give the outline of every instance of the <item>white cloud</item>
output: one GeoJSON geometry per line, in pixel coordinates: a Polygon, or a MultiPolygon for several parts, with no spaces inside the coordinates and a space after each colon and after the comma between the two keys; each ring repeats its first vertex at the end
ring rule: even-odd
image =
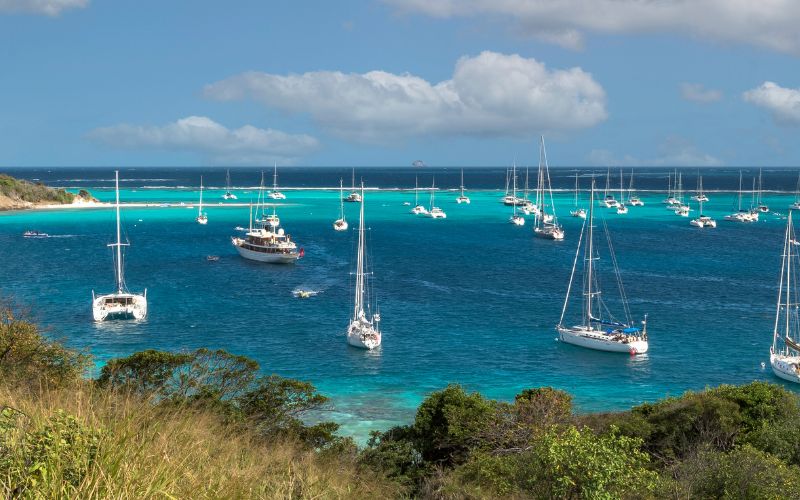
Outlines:
{"type": "Polygon", "coordinates": [[[718,166],[724,164],[721,160],[711,155],[698,151],[696,147],[685,139],[678,137],[669,137],[658,149],[658,155],[653,158],[640,158],[630,155],[618,156],[608,150],[596,149],[590,152],[588,159],[592,164],[602,166],[718,166]]]}
{"type": "Polygon", "coordinates": [[[57,16],[64,10],[75,8],[84,8],[89,5],[89,0],[0,0],[0,13],[26,13],[53,16],[57,16]]]}
{"type": "Polygon", "coordinates": [[[608,34],[675,33],[718,41],[750,44],[800,56],[800,39],[797,28],[800,23],[800,2],[794,0],[530,0],[383,0],[406,12],[416,12],[435,17],[475,17],[479,19],[489,16],[513,18],[523,33],[570,48],[582,47],[583,32],[608,34]]]}
{"type": "Polygon", "coordinates": [[[484,52],[475,57],[463,57],[457,61],[452,79],[433,84],[415,75],[374,71],[362,74],[321,71],[285,76],[253,72],[237,75],[207,86],[205,96],[220,100],[253,99],[273,108],[296,113],[307,113],[318,123],[336,135],[361,142],[387,143],[402,137],[435,135],[444,136],[529,136],[552,130],[578,129],[593,126],[607,118],[605,92],[590,74],[579,68],[548,70],[543,63],[516,55],[484,52]]]}
{"type": "Polygon", "coordinates": [[[702,103],[708,103],[718,101],[722,99],[722,91],[711,89],[706,89],[702,84],[694,83],[682,83],[680,85],[681,95],[683,99],[690,101],[702,103]]]}
{"type": "Polygon", "coordinates": [[[191,116],[163,126],[139,126],[124,124],[98,128],[89,132],[88,138],[116,147],[129,148],[147,148],[198,153],[204,155],[213,162],[243,164],[261,164],[274,161],[288,162],[318,149],[320,143],[314,138],[307,135],[293,135],[273,129],[262,129],[249,125],[236,129],[229,129],[206,117],[191,116]]]}
{"type": "Polygon", "coordinates": [[[800,88],[795,89],[782,87],[773,82],[767,81],[758,87],[747,91],[743,93],[744,100],[763,108],[770,112],[776,123],[784,125],[800,125],[800,88]]]}

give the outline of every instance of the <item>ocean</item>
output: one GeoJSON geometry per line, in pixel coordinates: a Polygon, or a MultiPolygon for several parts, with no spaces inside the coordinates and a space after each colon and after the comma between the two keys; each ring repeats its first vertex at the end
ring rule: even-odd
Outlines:
{"type": "MultiPolygon", "coordinates": [[[[374,280],[382,318],[383,346],[370,353],[347,346],[344,338],[352,303],[351,270],[355,247],[354,231],[336,232],[331,227],[339,212],[338,190],[320,189],[351,183],[351,168],[279,168],[279,181],[288,197],[277,210],[284,226],[306,254],[295,266],[262,265],[241,259],[229,241],[237,226],[248,226],[248,207],[224,207],[225,168],[124,168],[120,170],[122,202],[196,203],[200,174],[205,177],[208,226],[195,224],[196,209],[185,207],[123,208],[123,226],[131,244],[126,255],[126,282],[132,291],[148,290],[149,314],[146,322],[92,322],[91,291],[109,292],[114,286],[111,252],[105,245],[114,239],[114,210],[102,209],[0,212],[0,293],[26,306],[51,335],[74,347],[89,349],[98,363],[144,349],[185,350],[201,347],[220,348],[257,359],[264,372],[310,381],[334,402],[328,417],[342,424],[342,432],[363,439],[369,431],[409,422],[424,395],[452,383],[507,401],[524,388],[550,386],[573,393],[578,411],[617,410],[688,390],[760,380],[783,383],[769,372],[769,357],[786,212],[795,198],[798,170],[773,168],[763,170],[764,200],[773,210],[749,226],[721,220],[738,202],[739,169],[680,169],[688,200],[700,172],[710,199],[703,212],[717,219],[718,228],[699,230],[663,207],[668,169],[636,169],[635,185],[646,205],[622,215],[598,207],[596,214],[606,219],[634,318],[648,315],[649,353],[632,356],[591,351],[556,342],[555,325],[559,319],[582,221],[568,216],[573,202],[574,169],[552,169],[557,214],[567,233],[563,243],[534,238],[531,217],[522,228],[508,224],[511,209],[498,202],[504,191],[506,167],[464,169],[470,205],[456,205],[460,168],[358,168],[354,174],[369,186],[365,207],[374,280]],[[448,213],[445,221],[409,215],[415,175],[424,188],[436,177],[436,203],[448,213]],[[317,296],[301,300],[291,294],[298,288],[320,290],[317,296]],[[23,239],[25,229],[48,232],[51,239],[23,239]],[[207,261],[208,254],[221,256],[218,262],[207,261]]],[[[113,199],[113,168],[27,168],[3,170],[13,175],[76,191],[84,188],[105,202],[113,199]]],[[[231,168],[231,179],[240,203],[255,199],[261,169],[231,168]]],[[[745,206],[749,206],[751,181],[759,169],[744,169],[745,206]]],[[[357,227],[358,204],[344,204],[351,229],[357,227]]],[[[614,283],[610,275],[604,280],[608,303],[614,308],[614,283]]],[[[592,171],[580,169],[583,190],[592,171]]],[[[612,170],[612,187],[619,187],[619,170],[612,170]]],[[[427,205],[428,191],[420,191],[420,201],[427,205]]],[[[271,184],[271,169],[265,169],[266,183],[271,184]]]]}

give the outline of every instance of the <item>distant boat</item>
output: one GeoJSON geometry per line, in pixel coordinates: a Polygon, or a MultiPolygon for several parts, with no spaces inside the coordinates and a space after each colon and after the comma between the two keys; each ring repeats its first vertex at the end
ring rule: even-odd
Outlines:
{"type": "MultiPolygon", "coordinates": [[[[700,228],[716,228],[717,225],[715,220],[709,216],[703,215],[703,203],[704,205],[703,197],[699,197],[699,217],[690,221],[690,225],[700,228]]],[[[702,177],[701,176],[699,182],[700,190],[697,192],[702,193],[702,177]]]]}
{"type": "Polygon", "coordinates": [[[795,199],[794,203],[789,207],[792,209],[799,209],[800,211],[800,175],[799,173],[796,186],[795,195],[795,199]]]}
{"type": "MultiPolygon", "coordinates": [[[[668,186],[667,197],[664,201],[668,209],[673,209],[673,205],[679,204],[678,203],[677,199],[674,197],[672,189],[672,173],[668,173],[668,186]]],[[[675,172],[675,179],[677,182],[677,169],[675,172]]]]}
{"type": "Polygon", "coordinates": [[[756,210],[759,212],[765,213],[769,212],[769,208],[763,201],[763,194],[762,173],[762,169],[759,169],[758,184],[757,199],[755,204],[756,206],[756,210]]]}
{"type": "Polygon", "coordinates": [[[644,206],[644,202],[635,194],[634,189],[634,173],[632,168],[631,170],[630,182],[628,190],[628,198],[627,205],[632,206],[644,206]]]}
{"type": "Polygon", "coordinates": [[[538,209],[538,213],[535,218],[534,227],[534,234],[539,237],[554,240],[563,240],[565,236],[565,232],[559,223],[556,217],[546,153],[545,145],[543,135],[540,138],[540,149],[536,206],[538,209]],[[548,213],[547,206],[552,209],[552,213],[548,213]]]}
{"type": "Polygon", "coordinates": [[[798,297],[796,270],[800,264],[797,251],[792,251],[796,241],[792,219],[792,211],[788,213],[783,249],[782,267],[780,277],[772,345],[770,349],[770,363],[774,374],[781,379],[800,384],[800,322],[797,317],[798,297]]]}
{"type": "Polygon", "coordinates": [[[47,233],[34,230],[28,230],[23,233],[23,237],[28,238],[48,238],[51,236],[47,233]]]}
{"type": "Polygon", "coordinates": [[[208,218],[206,214],[202,210],[203,185],[203,178],[201,175],[200,186],[200,195],[198,207],[198,215],[195,220],[198,224],[205,225],[208,223],[208,218]]]}
{"type": "MultiPolygon", "coordinates": [[[[582,228],[560,319],[556,328],[560,341],[583,347],[603,351],[642,354],[648,351],[648,338],[646,328],[646,315],[641,328],[634,326],[630,314],[619,271],[616,256],[609,259],[613,265],[623,303],[624,318],[615,318],[611,313],[606,302],[602,300],[595,262],[599,260],[597,249],[594,242],[594,178],[591,187],[589,215],[582,228]],[[583,282],[582,298],[577,300],[583,304],[582,322],[573,326],[566,326],[564,320],[569,304],[572,286],[583,282]],[[580,280],[576,280],[577,265],[581,255],[583,249],[582,262],[583,276],[580,280]],[[587,233],[584,241],[584,233],[587,233]]],[[[610,238],[606,227],[606,237],[610,238]]]]}
{"type": "Polygon", "coordinates": [[[210,262],[215,262],[219,261],[220,257],[217,255],[208,255],[206,259],[210,262]]]}
{"type": "Polygon", "coordinates": [[[615,198],[609,191],[610,179],[610,167],[607,171],[605,188],[603,200],[601,202],[608,208],[616,208],[619,203],[615,198]]]}
{"type": "Polygon", "coordinates": [[[628,208],[624,202],[625,198],[624,187],[623,188],[624,180],[623,171],[624,170],[620,169],[620,200],[618,203],[616,213],[619,214],[628,214],[628,208]]]}
{"type": "MultiPolygon", "coordinates": [[[[522,216],[517,213],[517,205],[515,202],[512,206],[512,215],[509,219],[510,223],[518,226],[522,226],[525,224],[525,220],[522,216]]],[[[512,187],[513,198],[517,200],[516,179],[517,181],[516,169],[514,168],[512,175],[512,181],[513,189],[512,187]]]]}
{"type": "Polygon", "coordinates": [[[230,172],[228,168],[226,171],[226,191],[224,195],[223,194],[223,199],[228,200],[236,200],[237,196],[231,192],[231,189],[230,172]]]}
{"type": "Polygon", "coordinates": [[[278,187],[277,174],[277,163],[275,163],[274,168],[273,183],[273,187],[272,191],[267,195],[272,199],[277,200],[281,200],[286,199],[286,195],[279,191],[278,187]]]}
{"type": "MultiPolygon", "coordinates": [[[[435,197],[435,177],[432,183],[430,201],[430,208],[426,216],[430,218],[437,219],[443,219],[447,217],[446,213],[440,208],[436,206],[434,201],[435,197]]],[[[363,192],[363,186],[362,189],[363,192]]]]}
{"type": "Polygon", "coordinates": [[[354,168],[352,174],[352,184],[351,193],[343,200],[346,202],[357,202],[355,203],[361,202],[362,198],[360,194],[356,191],[355,184],[355,179],[354,168]]]}
{"type": "Polygon", "coordinates": [[[333,223],[333,227],[335,231],[344,231],[348,228],[348,224],[345,218],[345,214],[343,206],[343,181],[340,177],[340,196],[339,194],[340,202],[340,218],[333,223]]]}
{"type": "Polygon", "coordinates": [[[587,214],[584,208],[579,207],[579,184],[578,173],[576,170],[575,179],[575,193],[574,209],[570,212],[571,216],[580,218],[585,219],[587,214]]]}
{"type": "Polygon", "coordinates": [[[677,202],[674,206],[675,208],[675,214],[679,216],[688,217],[691,210],[688,204],[684,203],[683,195],[682,180],[682,172],[678,173],[676,188],[675,193],[675,198],[677,202]]]}
{"type": "Polygon", "coordinates": [[[363,182],[361,188],[361,201],[358,234],[358,245],[356,259],[354,302],[353,312],[347,330],[347,342],[352,346],[372,350],[381,345],[382,334],[379,327],[380,316],[375,303],[375,309],[373,313],[370,299],[374,300],[375,293],[366,293],[371,287],[372,274],[367,272],[367,257],[365,240],[364,197],[363,182]]]}
{"type": "Polygon", "coordinates": [[[725,216],[723,220],[734,222],[749,223],[758,221],[758,213],[742,209],[742,172],[740,169],[739,175],[738,206],[738,211],[725,216]]]}
{"type": "Polygon", "coordinates": [[[462,168],[461,171],[461,176],[460,195],[456,200],[458,204],[467,203],[465,204],[470,204],[470,198],[465,195],[464,193],[465,189],[464,182],[464,172],[462,168]]]}
{"type": "Polygon", "coordinates": [[[109,319],[129,319],[142,320],[147,316],[147,309],[146,288],[143,294],[136,294],[128,291],[124,276],[123,256],[122,247],[130,244],[121,242],[120,204],[119,193],[119,172],[115,171],[116,211],[116,243],[109,244],[108,246],[116,249],[116,254],[114,259],[115,269],[116,292],[97,296],[92,290],[92,313],[95,321],[103,321],[109,319]]]}
{"type": "Polygon", "coordinates": [[[419,203],[418,198],[418,191],[419,193],[418,184],[418,179],[415,175],[415,186],[414,190],[415,194],[415,198],[414,207],[409,212],[415,215],[428,215],[428,210],[424,206],[419,203]]]}
{"type": "Polygon", "coordinates": [[[695,195],[691,199],[695,201],[702,202],[708,202],[709,198],[705,194],[703,189],[702,176],[698,173],[698,180],[697,191],[695,195]]]}

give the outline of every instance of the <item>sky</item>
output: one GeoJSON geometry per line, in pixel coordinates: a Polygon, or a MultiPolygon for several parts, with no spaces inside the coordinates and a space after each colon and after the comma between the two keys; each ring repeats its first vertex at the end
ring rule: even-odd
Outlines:
{"type": "Polygon", "coordinates": [[[537,163],[539,135],[545,136],[552,166],[800,166],[800,3],[793,0],[391,0],[284,1],[242,0],[0,0],[0,166],[226,166],[253,165],[354,166],[407,166],[417,159],[431,166],[489,166],[537,163]]]}

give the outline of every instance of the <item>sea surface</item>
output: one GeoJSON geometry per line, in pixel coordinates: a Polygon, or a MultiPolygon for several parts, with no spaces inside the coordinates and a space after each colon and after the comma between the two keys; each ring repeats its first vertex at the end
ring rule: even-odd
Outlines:
{"type": "MultiPolygon", "coordinates": [[[[574,204],[574,169],[552,169],[556,211],[568,234],[562,243],[534,238],[531,217],[523,228],[508,224],[511,209],[500,204],[505,182],[505,167],[464,169],[471,205],[455,204],[460,168],[360,168],[354,175],[374,189],[366,194],[368,242],[383,325],[383,347],[370,353],[347,346],[344,335],[352,305],[351,274],[355,240],[353,231],[335,232],[331,224],[339,216],[339,190],[318,189],[351,183],[351,168],[281,168],[278,174],[288,198],[277,209],[284,227],[305,251],[305,257],[292,266],[264,265],[241,259],[229,241],[237,226],[248,226],[248,207],[224,206],[225,169],[193,168],[122,168],[122,202],[186,203],[175,207],[123,208],[123,224],[130,243],[126,258],[126,282],[132,291],[148,290],[149,316],[145,322],[92,322],[91,291],[109,292],[114,286],[111,252],[105,245],[114,239],[113,209],[0,211],[0,293],[27,306],[52,336],[91,351],[98,363],[144,349],[187,350],[201,347],[220,348],[257,359],[264,372],[311,381],[335,403],[328,417],[342,424],[344,433],[363,438],[368,431],[410,421],[419,402],[429,393],[455,382],[490,397],[508,400],[525,387],[551,386],[571,392],[580,411],[625,409],[639,403],[719,384],[767,380],[778,383],[768,366],[786,212],[795,198],[798,169],[764,169],[764,200],[773,210],[751,225],[724,222],[722,217],[738,206],[739,169],[681,169],[684,189],[693,191],[699,171],[711,199],[703,211],[718,220],[718,228],[700,230],[663,207],[668,170],[636,169],[635,184],[646,206],[622,215],[597,207],[596,214],[606,220],[635,319],[648,315],[650,353],[634,357],[586,350],[557,342],[554,327],[560,315],[582,221],[568,215],[574,204]],[[427,187],[436,176],[436,204],[448,212],[446,221],[409,215],[415,176],[427,187]],[[194,223],[200,174],[206,182],[207,227],[194,223]],[[291,292],[299,288],[319,290],[318,296],[298,300],[291,292]],[[50,233],[51,239],[25,239],[21,233],[32,229],[50,233]],[[220,255],[218,262],[208,262],[207,255],[220,255]]],[[[103,201],[113,200],[113,170],[95,168],[5,169],[12,175],[76,190],[86,188],[103,201]]],[[[260,169],[231,168],[232,183],[241,203],[255,199],[260,169]]],[[[610,274],[602,282],[609,307],[619,308],[614,281],[610,274]]],[[[357,226],[358,204],[344,204],[351,229],[357,226]]],[[[581,170],[582,205],[586,207],[589,170],[581,170]]],[[[746,189],[759,170],[751,168],[743,171],[746,189]]],[[[606,169],[595,171],[602,190],[606,169]]],[[[612,187],[619,187],[618,170],[612,170],[612,187]]],[[[566,315],[577,321],[580,314],[575,306],[566,315]]],[[[428,203],[428,191],[419,192],[421,202],[428,203]]],[[[749,207],[752,194],[746,192],[742,202],[749,207]]]]}

